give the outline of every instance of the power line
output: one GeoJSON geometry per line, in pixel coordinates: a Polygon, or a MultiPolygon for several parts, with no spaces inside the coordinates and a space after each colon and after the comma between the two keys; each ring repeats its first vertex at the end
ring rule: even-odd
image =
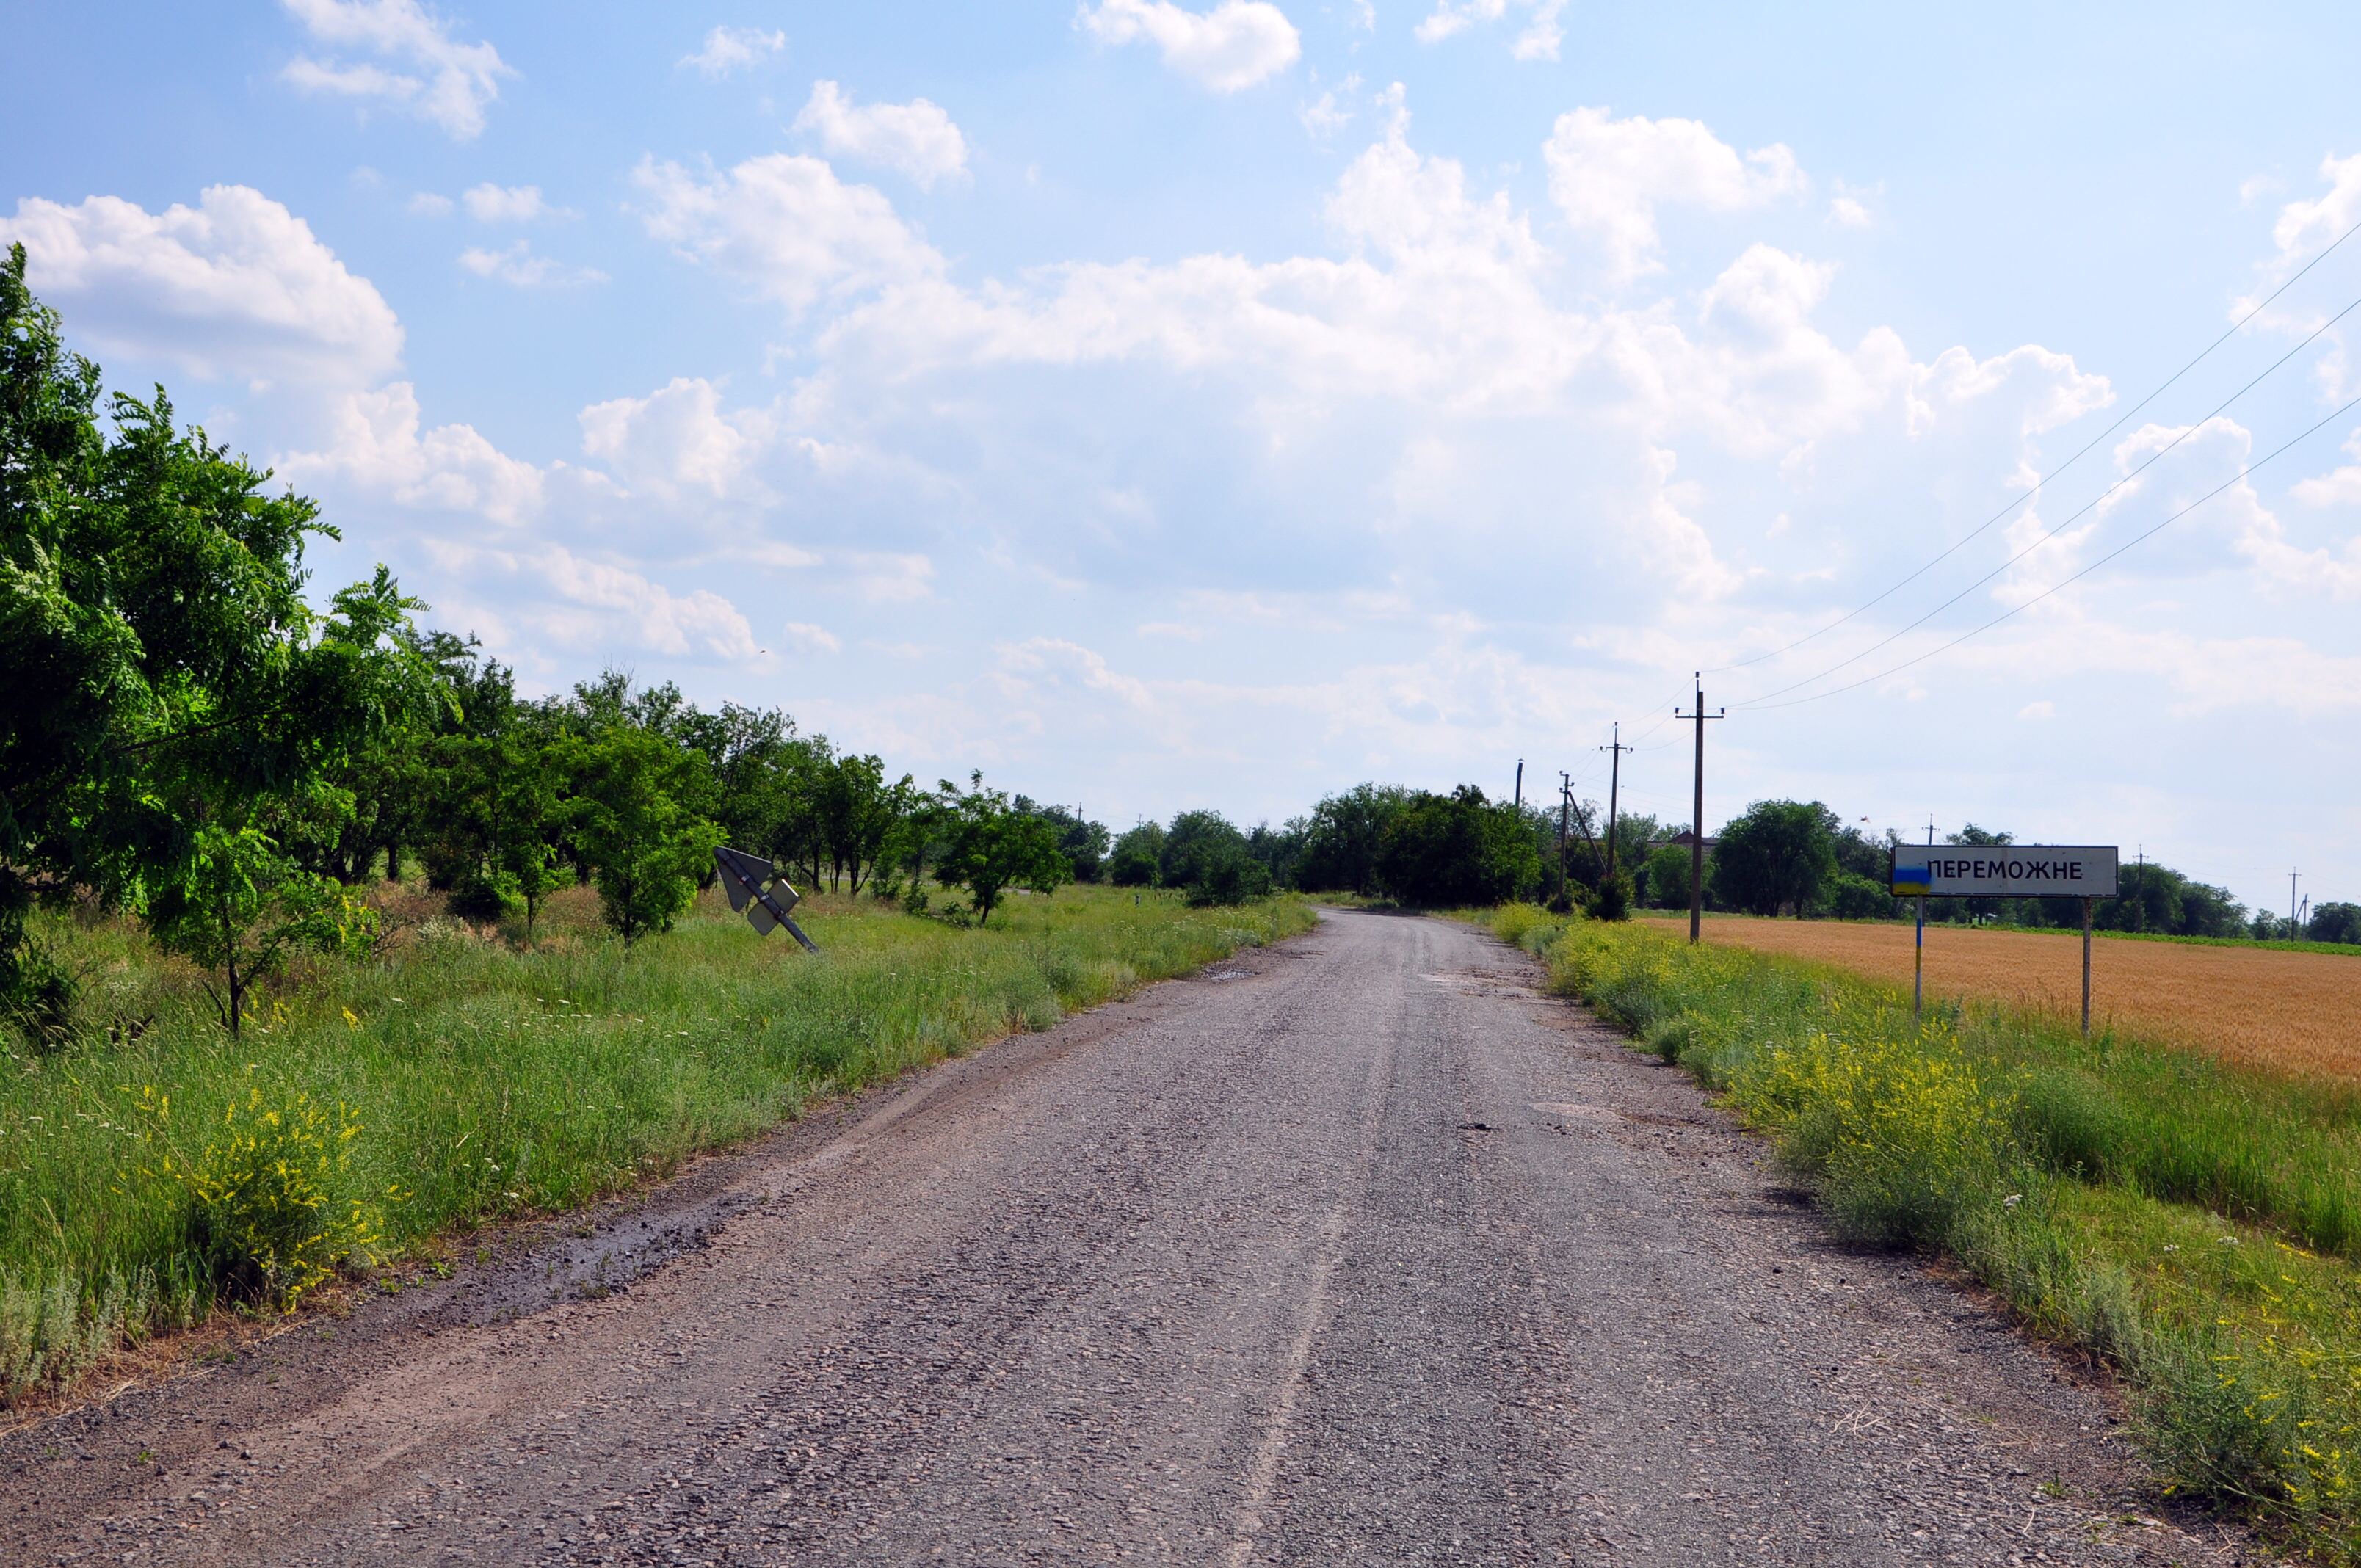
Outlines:
{"type": "Polygon", "coordinates": [[[2045,591],[1939,646],[1876,674],[1824,692],[1782,703],[1761,703],[1748,706],[1767,709],[1796,706],[1872,685],[1930,659],[2012,618],[2053,595],[2114,559],[2243,480],[2252,473],[2361,405],[2361,397],[2356,397],[2264,457],[2242,468],[2239,473],[2164,520],[2045,591]]]}
{"type": "Polygon", "coordinates": [[[1818,681],[1886,646],[1941,613],[2061,533],[2191,437],[2327,330],[2361,305],[2361,298],[2357,298],[2203,417],[2183,428],[2179,434],[2096,497],[1997,566],[1911,623],[1813,675],[1740,705],[1749,708],[1775,706],[1768,701],[1818,681]]]}
{"type": "Polygon", "coordinates": [[[1718,673],[1744,668],[1792,651],[1851,620],[1926,574],[2026,502],[2220,347],[2361,228],[2359,222],[2346,230],[2179,370],[2026,492],[1928,562],[1861,606],[1785,646],[1707,673],[1718,673]]]}

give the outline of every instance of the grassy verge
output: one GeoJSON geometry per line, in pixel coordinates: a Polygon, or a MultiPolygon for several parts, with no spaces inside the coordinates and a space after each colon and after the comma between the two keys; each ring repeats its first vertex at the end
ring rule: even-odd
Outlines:
{"type": "Polygon", "coordinates": [[[1839,1234],[1858,1244],[1949,1252],[1997,1291],[2037,1331],[2107,1358],[2132,1388],[2138,1431],[2166,1486],[2242,1509],[2290,1547],[2325,1562],[2361,1562],[2361,1104],[2349,1088],[2234,1070],[2198,1054],[2109,1035],[2085,1042],[2072,1025],[1998,1009],[1940,1008],[1914,1026],[1906,995],[1828,967],[1723,947],[1692,947],[1644,927],[1561,922],[1527,905],[1494,916],[1494,932],[1545,958],[1554,989],[1584,998],[1666,1059],[1686,1067],[1774,1144],[1839,1234]]]}
{"type": "Polygon", "coordinates": [[[865,900],[817,898],[797,913],[824,951],[813,959],[778,934],[764,942],[712,894],[674,931],[626,950],[567,908],[530,948],[439,917],[426,919],[381,963],[312,969],[266,1003],[267,1017],[236,1045],[213,1023],[195,974],[161,959],[128,927],[55,925],[45,938],[85,975],[91,1012],[110,1026],[79,1049],[50,1057],[12,1052],[0,1090],[0,1401],[71,1379],[119,1342],[195,1321],[263,1282],[281,1299],[319,1280],[336,1252],[395,1253],[450,1228],[580,1203],[669,1172],[687,1155],[753,1135],[829,1097],[1060,1016],[1310,927],[1313,914],[1295,899],[1192,911],[1170,895],[1075,887],[1050,898],[1013,897],[988,930],[955,929],[865,900]]]}

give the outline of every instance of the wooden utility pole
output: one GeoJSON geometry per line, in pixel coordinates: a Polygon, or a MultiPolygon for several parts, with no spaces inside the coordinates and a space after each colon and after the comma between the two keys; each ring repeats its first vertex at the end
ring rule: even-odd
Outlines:
{"type": "Polygon", "coordinates": [[[1703,817],[1705,726],[1707,719],[1727,718],[1726,708],[1709,716],[1704,709],[1700,671],[1697,676],[1694,711],[1685,715],[1676,708],[1675,717],[1696,719],[1695,783],[1692,841],[1692,894],[1690,909],[1690,940],[1693,946],[1700,942],[1701,927],[1703,864],[1704,852],[1703,817]]]}
{"type": "Polygon", "coordinates": [[[1620,743],[1620,721],[1613,726],[1613,741],[1608,749],[1611,754],[1610,788],[1610,808],[1607,838],[1608,858],[1608,873],[1611,879],[1615,872],[1617,850],[1616,828],[1618,820],[1618,797],[1620,787],[1620,758],[1621,754],[1633,749],[1621,747],[1620,743]]]}
{"type": "Polygon", "coordinates": [[[1558,845],[1559,896],[1566,896],[1566,839],[1570,802],[1570,776],[1561,770],[1561,815],[1558,834],[1558,845]]]}
{"type": "Polygon", "coordinates": [[[1513,807],[1521,816],[1521,778],[1525,761],[1521,758],[1517,761],[1515,784],[1513,801],[1513,807]]]}

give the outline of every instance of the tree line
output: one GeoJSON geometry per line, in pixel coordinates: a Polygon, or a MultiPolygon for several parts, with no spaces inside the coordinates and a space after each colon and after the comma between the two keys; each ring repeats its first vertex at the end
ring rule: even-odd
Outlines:
{"type": "Polygon", "coordinates": [[[963,891],[968,901],[934,913],[983,922],[1011,887],[1048,892],[1096,863],[1105,831],[970,781],[928,788],[796,728],[779,709],[698,709],[670,685],[638,690],[617,673],[559,697],[528,699],[469,637],[418,629],[422,610],[383,567],[315,608],[303,556],[309,539],[339,537],[316,507],[194,427],[178,428],[168,395],[102,397],[100,367],[62,346],[60,317],[28,291],[23,246],[0,264],[0,1018],[41,1045],[71,1036],[78,981],[37,939],[30,917],[39,905],[122,911],[203,971],[225,1027],[240,1028],[254,988],[300,949],[366,957],[381,936],[360,884],[416,864],[461,916],[522,916],[528,937],[548,894],[570,882],[595,885],[604,916],[627,944],[669,925],[712,874],[712,849],[725,840],[777,861],[807,884],[931,904],[924,884],[963,891]]]}

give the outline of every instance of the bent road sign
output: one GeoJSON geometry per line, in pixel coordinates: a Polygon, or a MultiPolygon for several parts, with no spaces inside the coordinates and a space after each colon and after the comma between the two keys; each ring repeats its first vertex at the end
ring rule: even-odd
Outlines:
{"type": "Polygon", "coordinates": [[[2000,897],[2048,896],[2111,897],[2117,894],[2118,849],[2114,846],[1927,846],[1896,845],[1892,851],[1890,883],[1894,895],[2000,897]]]}
{"type": "Polygon", "coordinates": [[[744,913],[758,934],[766,935],[775,927],[784,926],[807,951],[818,952],[817,946],[793,920],[789,913],[801,897],[772,862],[726,847],[716,847],[715,856],[726,894],[734,911],[744,913]]]}

